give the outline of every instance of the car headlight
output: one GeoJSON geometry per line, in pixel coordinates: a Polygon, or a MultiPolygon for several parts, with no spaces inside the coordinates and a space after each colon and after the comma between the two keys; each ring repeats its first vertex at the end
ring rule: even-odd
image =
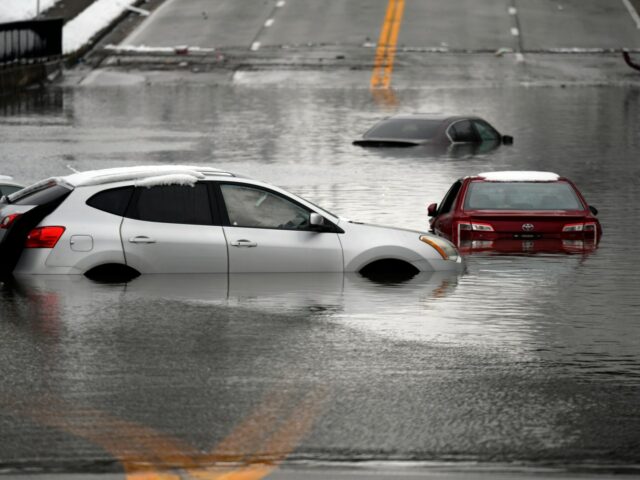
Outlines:
{"type": "Polygon", "coordinates": [[[441,255],[444,260],[451,260],[455,261],[458,257],[458,252],[454,245],[446,240],[437,237],[425,235],[420,235],[419,240],[429,245],[437,251],[441,255]]]}

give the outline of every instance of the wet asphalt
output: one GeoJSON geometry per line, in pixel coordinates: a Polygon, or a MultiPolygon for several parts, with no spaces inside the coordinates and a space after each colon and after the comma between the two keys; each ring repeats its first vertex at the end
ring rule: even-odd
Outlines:
{"type": "Polygon", "coordinates": [[[573,179],[591,204],[597,206],[605,235],[595,252],[567,255],[520,253],[512,255],[478,254],[467,256],[467,270],[459,275],[424,274],[404,283],[378,284],[357,275],[143,276],[127,284],[99,284],[83,278],[31,277],[4,283],[0,292],[0,471],[11,475],[34,474],[52,478],[97,473],[131,477],[236,478],[413,478],[586,477],[636,473],[640,462],[640,357],[638,224],[640,76],[621,62],[617,46],[638,47],[640,36],[623,2],[603,6],[597,2],[488,2],[480,12],[468,2],[406,3],[389,88],[372,90],[377,39],[389,8],[388,2],[328,2],[322,9],[312,2],[265,3],[249,8],[240,2],[213,2],[218,14],[170,0],[126,42],[215,46],[223,56],[111,55],[105,57],[99,71],[81,67],[67,73],[63,84],[3,101],[0,107],[1,173],[28,182],[78,169],[157,163],[210,164],[278,184],[343,216],[368,222],[426,230],[426,204],[439,201],[457,177],[489,170],[552,170],[573,179]],[[477,113],[516,139],[514,145],[495,148],[364,150],[350,143],[376,120],[391,113],[404,112],[477,113]],[[603,48],[603,52],[556,53],[549,48],[603,48]],[[521,35],[512,35],[510,7],[516,6],[521,35]]]}

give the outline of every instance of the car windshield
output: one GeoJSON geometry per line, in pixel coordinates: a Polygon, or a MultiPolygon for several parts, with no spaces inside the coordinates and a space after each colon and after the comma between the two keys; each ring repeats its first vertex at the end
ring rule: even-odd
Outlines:
{"type": "Polygon", "coordinates": [[[465,197],[464,210],[580,210],[584,208],[574,191],[571,185],[565,182],[471,182],[465,197]]]}
{"type": "Polygon", "coordinates": [[[435,137],[437,131],[442,122],[441,120],[421,119],[392,119],[381,122],[365,133],[365,138],[382,138],[405,139],[430,139],[435,137]]]}

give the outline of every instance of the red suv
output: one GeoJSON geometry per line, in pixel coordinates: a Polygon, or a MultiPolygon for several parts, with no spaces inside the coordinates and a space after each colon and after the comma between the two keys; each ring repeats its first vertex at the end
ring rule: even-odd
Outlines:
{"type": "Polygon", "coordinates": [[[596,216],[598,211],[588,204],[582,195],[571,181],[554,173],[514,171],[510,172],[490,172],[462,178],[453,184],[439,206],[435,204],[429,205],[428,212],[432,231],[450,240],[460,248],[461,252],[469,252],[488,250],[508,253],[513,252],[583,252],[595,249],[602,234],[602,228],[596,216]]]}

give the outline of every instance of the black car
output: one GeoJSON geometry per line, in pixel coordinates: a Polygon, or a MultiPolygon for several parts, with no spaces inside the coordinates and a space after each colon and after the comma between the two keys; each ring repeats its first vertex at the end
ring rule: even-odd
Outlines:
{"type": "Polygon", "coordinates": [[[485,143],[493,145],[508,144],[513,143],[513,137],[506,135],[502,135],[490,124],[484,119],[474,116],[459,116],[437,117],[419,114],[411,115],[398,115],[381,120],[364,134],[362,139],[354,141],[354,145],[366,147],[410,147],[424,145],[479,144],[485,143]]]}

